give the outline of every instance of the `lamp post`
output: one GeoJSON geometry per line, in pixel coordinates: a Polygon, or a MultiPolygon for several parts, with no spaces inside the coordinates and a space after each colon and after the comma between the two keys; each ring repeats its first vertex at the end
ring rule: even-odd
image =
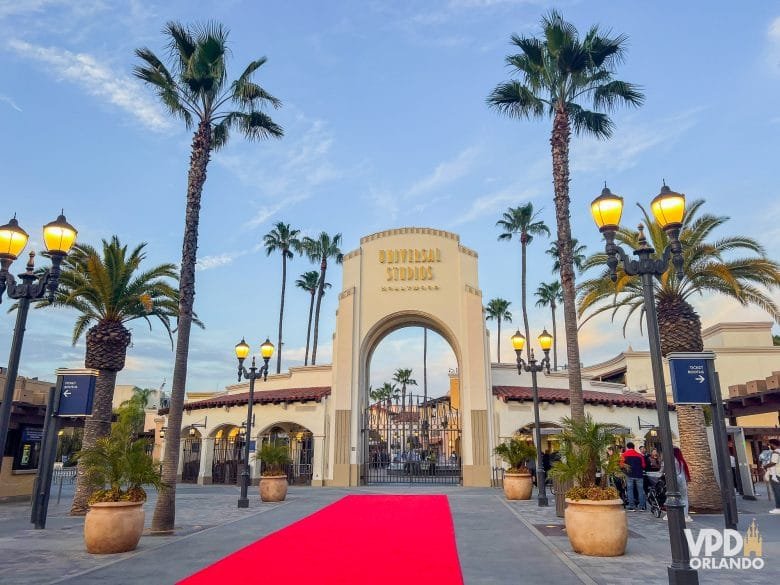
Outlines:
{"type": "Polygon", "coordinates": [[[4,292],[10,300],[18,300],[17,317],[11,347],[7,370],[7,377],[0,407],[0,468],[2,463],[10,421],[13,396],[18,370],[28,312],[31,301],[40,299],[47,295],[48,302],[53,302],[59,283],[61,263],[75,243],[77,230],[67,222],[65,216],[61,214],[56,220],[43,226],[43,237],[52,265],[39,275],[34,274],[34,252],[30,252],[25,273],[19,274],[20,284],[8,270],[26,246],[29,236],[19,225],[15,216],[6,224],[0,227],[0,301],[4,292]]]}
{"type": "Polygon", "coordinates": [[[631,259],[615,241],[623,209],[623,198],[614,194],[605,186],[600,196],[591,203],[591,210],[594,220],[606,241],[605,248],[610,277],[614,283],[617,279],[617,266],[620,261],[627,276],[639,275],[641,279],[658,416],[664,466],[667,471],[667,496],[666,505],[672,557],[672,562],[668,569],[669,584],[678,585],[698,585],[698,572],[690,567],[690,554],[684,533],[685,525],[684,511],[676,475],[672,436],[663,370],[657,312],[655,303],[654,278],[660,279],[667,271],[671,260],[677,278],[683,278],[683,259],[681,243],[679,237],[685,211],[685,195],[672,191],[664,182],[660,194],[651,201],[651,211],[657,223],[666,233],[670,241],[659,258],[644,236],[643,225],[639,225],[638,247],[632,252],[638,259],[631,259]]]}
{"type": "Polygon", "coordinates": [[[532,385],[536,450],[536,469],[538,497],[538,506],[543,507],[549,505],[546,493],[545,478],[542,459],[542,449],[539,410],[539,397],[537,379],[537,373],[544,371],[550,374],[550,365],[549,354],[554,339],[545,329],[538,339],[545,356],[538,364],[531,348],[528,363],[522,358],[522,354],[526,340],[519,330],[510,338],[516,353],[518,374],[522,374],[523,371],[530,372],[532,379],[532,385]]]}
{"type": "Polygon", "coordinates": [[[235,347],[235,352],[239,363],[238,370],[238,380],[241,381],[242,376],[249,381],[249,394],[246,425],[246,437],[244,443],[244,465],[242,471],[241,493],[238,502],[238,508],[248,508],[249,504],[248,497],[248,489],[250,482],[250,472],[249,467],[250,445],[254,391],[255,380],[260,378],[267,380],[269,361],[274,351],[274,346],[267,337],[259,349],[264,363],[260,368],[256,367],[255,357],[253,355],[251,366],[248,371],[243,365],[250,352],[250,348],[243,338],[235,347]]]}

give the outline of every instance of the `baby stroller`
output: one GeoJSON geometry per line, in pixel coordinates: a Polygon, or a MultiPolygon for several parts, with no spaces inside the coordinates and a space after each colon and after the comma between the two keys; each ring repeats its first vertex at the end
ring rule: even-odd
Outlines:
{"type": "Polygon", "coordinates": [[[662,515],[662,509],[664,505],[666,497],[666,488],[665,479],[663,475],[656,477],[648,476],[645,477],[647,481],[646,498],[647,505],[651,513],[659,519],[662,515]]]}

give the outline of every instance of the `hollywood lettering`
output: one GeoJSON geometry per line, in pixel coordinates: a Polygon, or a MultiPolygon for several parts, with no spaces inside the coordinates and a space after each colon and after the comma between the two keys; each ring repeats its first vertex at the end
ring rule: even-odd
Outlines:
{"type": "Polygon", "coordinates": [[[433,264],[441,262],[441,252],[439,248],[402,248],[398,249],[383,249],[379,251],[379,262],[386,265],[386,281],[427,281],[434,280],[435,276],[433,264]]]}

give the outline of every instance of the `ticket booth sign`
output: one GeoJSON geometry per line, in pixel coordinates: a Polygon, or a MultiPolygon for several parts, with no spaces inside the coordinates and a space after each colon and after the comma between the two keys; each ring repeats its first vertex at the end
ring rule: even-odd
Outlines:
{"type": "Polygon", "coordinates": [[[65,417],[84,417],[92,415],[93,401],[97,375],[97,370],[57,370],[57,405],[56,416],[65,417]]]}

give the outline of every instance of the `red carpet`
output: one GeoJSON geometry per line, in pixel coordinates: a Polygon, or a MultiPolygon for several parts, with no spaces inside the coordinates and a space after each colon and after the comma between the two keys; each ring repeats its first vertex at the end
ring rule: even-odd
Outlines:
{"type": "MultiPolygon", "coordinates": [[[[251,584],[258,583],[408,585],[419,583],[462,585],[463,581],[456,547],[454,529],[447,497],[442,495],[422,496],[350,495],[313,514],[240,550],[180,582],[187,585],[234,583],[251,584]]],[[[258,516],[257,521],[261,523],[264,516],[258,516]]]]}

